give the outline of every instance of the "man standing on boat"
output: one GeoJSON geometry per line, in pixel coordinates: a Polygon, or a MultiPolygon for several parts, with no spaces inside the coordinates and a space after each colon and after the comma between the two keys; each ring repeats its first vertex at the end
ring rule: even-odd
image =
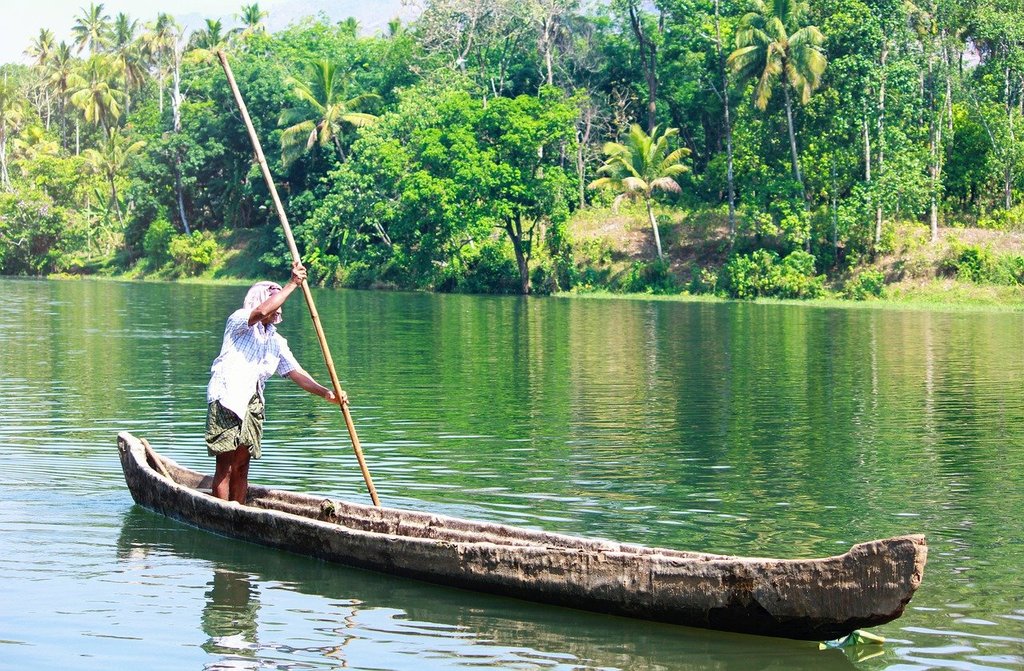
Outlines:
{"type": "MultiPolygon", "coordinates": [[[[210,455],[216,457],[216,467],[213,483],[213,496],[245,504],[250,460],[260,458],[264,413],[264,384],[274,373],[289,378],[300,387],[333,403],[340,403],[334,392],[316,382],[298,363],[289,348],[286,340],[274,326],[282,321],[282,306],[290,294],[306,280],[306,270],[299,262],[292,266],[291,278],[284,286],[268,281],[258,282],[249,289],[242,308],[228,316],[221,352],[211,366],[212,375],[207,391],[208,413],[205,437],[210,455]]],[[[341,402],[347,401],[343,392],[341,402]]]]}

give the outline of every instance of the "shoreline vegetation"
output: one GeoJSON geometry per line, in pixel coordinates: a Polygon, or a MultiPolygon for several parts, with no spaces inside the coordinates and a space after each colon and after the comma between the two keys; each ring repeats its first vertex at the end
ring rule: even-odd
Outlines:
{"type": "Polygon", "coordinates": [[[428,0],[413,19],[368,35],[354,20],[305,19],[271,35],[259,4],[243,5],[232,18],[209,18],[201,29],[186,30],[167,12],[141,20],[91,4],[75,16],[72,43],[59,42],[46,26],[24,47],[29,64],[0,64],[0,275],[131,279],[239,281],[286,274],[290,256],[215,53],[228,53],[315,286],[470,293],[802,301],[809,304],[1024,309],[1024,206],[1015,202],[1024,182],[1024,134],[1018,109],[1024,104],[1024,44],[1014,37],[1024,11],[986,0],[971,7],[944,0],[926,6],[885,0],[739,0],[619,0],[591,5],[573,0],[428,0]]]}

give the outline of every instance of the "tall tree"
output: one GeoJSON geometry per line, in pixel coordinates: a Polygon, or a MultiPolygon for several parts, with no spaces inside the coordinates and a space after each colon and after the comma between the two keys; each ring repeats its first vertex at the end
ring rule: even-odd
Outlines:
{"type": "Polygon", "coordinates": [[[8,191],[12,189],[9,172],[8,161],[8,144],[10,139],[18,130],[24,121],[26,112],[26,102],[15,83],[9,80],[5,73],[0,85],[0,188],[8,191]]]}
{"type": "Polygon", "coordinates": [[[639,198],[643,200],[653,232],[659,261],[664,259],[659,228],[653,210],[653,202],[656,191],[678,192],[682,190],[674,178],[690,169],[680,162],[691,153],[685,146],[674,150],[669,150],[669,139],[679,134],[677,128],[667,128],[664,133],[659,133],[657,128],[649,135],[638,125],[634,123],[624,143],[608,142],[603,149],[607,157],[598,174],[604,175],[589,185],[591,189],[605,188],[620,192],[616,199],[616,203],[625,198],[639,198]]]}
{"type": "Polygon", "coordinates": [[[40,115],[44,120],[46,128],[49,129],[51,114],[50,88],[46,84],[46,72],[55,48],[54,34],[50,30],[42,28],[24,52],[31,58],[34,71],[38,74],[39,85],[35,87],[37,92],[36,96],[37,106],[40,111],[40,115]]]}
{"type": "Polygon", "coordinates": [[[556,54],[559,43],[566,30],[569,16],[578,7],[578,0],[530,0],[527,4],[530,20],[534,23],[537,34],[537,43],[542,62],[541,71],[546,85],[550,86],[554,85],[554,77],[556,54]]]}
{"type": "Polygon", "coordinates": [[[755,79],[755,106],[762,111],[766,109],[775,87],[781,81],[787,120],[793,175],[803,190],[804,182],[800,169],[794,123],[791,89],[797,93],[802,103],[808,103],[813,92],[820,86],[827,62],[822,46],[825,37],[816,26],[805,24],[810,10],[807,2],[800,0],[752,0],[753,10],[745,15],[736,34],[736,50],[729,55],[728,62],[741,79],[755,79]]]}
{"type": "Polygon", "coordinates": [[[442,54],[451,69],[471,75],[484,99],[505,95],[510,82],[510,70],[520,57],[525,43],[532,30],[528,14],[528,5],[520,0],[433,0],[426,4],[418,21],[420,39],[428,52],[442,54]]]}
{"type": "Polygon", "coordinates": [[[96,173],[104,177],[110,189],[110,199],[109,206],[116,214],[119,222],[123,225],[124,221],[117,188],[117,177],[122,175],[126,167],[138,156],[145,144],[142,140],[130,142],[118,129],[114,128],[109,131],[98,149],[88,148],[82,153],[87,165],[96,173]]]}
{"type": "Polygon", "coordinates": [[[70,100],[82,113],[86,122],[102,127],[106,131],[113,127],[121,116],[122,104],[126,94],[117,87],[116,76],[116,63],[110,55],[98,54],[90,57],[72,77],[70,84],[72,90],[70,100]]]}
{"type": "Polygon", "coordinates": [[[109,16],[103,13],[104,4],[91,3],[88,9],[82,8],[82,13],[76,17],[72,30],[74,37],[74,43],[80,53],[88,45],[90,55],[94,55],[108,45],[110,36],[111,25],[109,16]]]}
{"type": "Polygon", "coordinates": [[[42,28],[36,37],[31,40],[29,47],[25,49],[25,54],[31,58],[33,65],[42,68],[46,67],[55,47],[55,41],[53,32],[46,28],[42,28]]]}
{"type": "Polygon", "coordinates": [[[243,5],[240,14],[236,17],[242,22],[242,34],[243,38],[253,34],[267,31],[263,20],[268,16],[268,12],[261,10],[258,3],[253,3],[249,5],[243,5]]]}
{"type": "Polygon", "coordinates": [[[141,38],[142,51],[156,71],[158,94],[158,107],[162,114],[164,105],[164,89],[175,63],[175,53],[181,30],[170,14],[160,12],[154,22],[148,26],[141,38]]]}
{"type": "MultiPolygon", "coordinates": [[[[1024,150],[1017,128],[1021,114],[1020,106],[1024,103],[1024,6],[1012,0],[1000,0],[979,6],[974,17],[971,37],[982,56],[979,72],[975,77],[983,98],[998,103],[1002,108],[1002,118],[987,119],[985,114],[981,113],[1002,173],[1003,206],[1008,209],[1014,205],[1013,189],[1024,150]]],[[[975,106],[979,108],[979,101],[975,95],[975,106]]]]}
{"type": "Polygon", "coordinates": [[[75,72],[75,60],[69,45],[62,41],[55,49],[48,66],[47,81],[48,87],[56,93],[57,101],[57,107],[60,117],[60,136],[61,146],[67,149],[67,112],[66,108],[70,93],[75,72]]]}
{"type": "Polygon", "coordinates": [[[623,4],[629,22],[630,28],[637,42],[639,58],[646,82],[647,88],[647,132],[653,134],[657,121],[658,73],[658,56],[662,26],[662,20],[655,22],[652,17],[643,11],[641,0],[620,0],[623,4]]]}
{"type": "Polygon", "coordinates": [[[736,197],[734,173],[733,131],[731,115],[729,71],[727,67],[723,49],[722,26],[720,0],[714,0],[715,49],[721,77],[721,82],[719,95],[723,106],[723,118],[726,140],[727,164],[727,184],[728,222],[730,241],[736,237],[736,197]]]}
{"type": "Polygon", "coordinates": [[[115,19],[111,33],[111,40],[110,49],[117,61],[124,84],[126,114],[131,114],[131,93],[140,89],[143,85],[147,76],[146,60],[138,36],[140,25],[138,21],[132,19],[124,13],[119,13],[115,19]]]}
{"type": "Polygon", "coordinates": [[[512,245],[520,277],[520,292],[525,295],[531,292],[530,263],[534,255],[548,239],[559,237],[559,227],[568,216],[568,192],[572,184],[560,165],[560,152],[571,147],[576,107],[562,100],[556,89],[544,89],[539,97],[522,95],[515,98],[495,98],[483,111],[475,133],[481,158],[481,183],[475,186],[487,217],[506,233],[512,245]],[[544,227],[551,227],[553,235],[544,236],[544,227]]]}
{"type": "Polygon", "coordinates": [[[333,145],[340,159],[344,160],[345,154],[341,139],[345,126],[360,127],[373,123],[378,117],[357,110],[378,99],[377,94],[365,93],[346,98],[348,86],[347,75],[335,64],[327,60],[305,64],[302,74],[288,77],[284,83],[299,102],[298,106],[286,109],[280,114],[279,125],[286,126],[281,138],[282,160],[287,167],[315,145],[324,146],[333,145]]]}
{"type": "Polygon", "coordinates": [[[212,51],[223,45],[227,39],[227,35],[224,31],[222,21],[210,19],[205,19],[205,27],[197,30],[192,33],[189,39],[189,49],[203,49],[212,51]]]}

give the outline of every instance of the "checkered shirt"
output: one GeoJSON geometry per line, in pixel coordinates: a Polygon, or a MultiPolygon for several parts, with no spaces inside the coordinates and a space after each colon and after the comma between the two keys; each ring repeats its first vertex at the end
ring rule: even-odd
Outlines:
{"type": "Polygon", "coordinates": [[[207,389],[207,404],[219,400],[222,406],[243,418],[250,400],[255,392],[262,400],[265,383],[275,373],[282,376],[301,368],[289,348],[286,340],[273,325],[265,326],[259,322],[249,327],[248,320],[252,310],[241,308],[230,315],[226,324],[221,352],[211,366],[212,376],[207,389]]]}

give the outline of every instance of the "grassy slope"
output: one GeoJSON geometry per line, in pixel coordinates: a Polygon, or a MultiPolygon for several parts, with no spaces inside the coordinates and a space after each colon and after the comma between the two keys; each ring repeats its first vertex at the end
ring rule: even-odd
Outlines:
{"type": "MultiPolygon", "coordinates": [[[[990,249],[995,254],[1024,254],[1024,234],[968,228],[941,228],[939,241],[931,243],[928,229],[925,225],[903,224],[896,232],[894,250],[857,269],[871,268],[883,272],[887,282],[885,300],[908,307],[961,306],[1005,306],[1011,309],[1024,309],[1024,287],[975,284],[941,276],[939,268],[954,241],[990,249]]],[[[571,234],[581,254],[600,261],[598,265],[609,279],[622,275],[637,261],[648,261],[657,257],[652,235],[645,213],[637,210],[615,213],[605,210],[590,210],[577,214],[570,224],[571,234]]],[[[723,216],[712,213],[671,215],[671,222],[660,226],[663,247],[670,262],[670,267],[682,283],[689,281],[694,266],[718,270],[728,258],[729,244],[723,216]]],[[[846,277],[830,277],[830,287],[838,291],[846,277]]],[[[824,302],[847,304],[851,302],[832,299],[824,302]]]]}

